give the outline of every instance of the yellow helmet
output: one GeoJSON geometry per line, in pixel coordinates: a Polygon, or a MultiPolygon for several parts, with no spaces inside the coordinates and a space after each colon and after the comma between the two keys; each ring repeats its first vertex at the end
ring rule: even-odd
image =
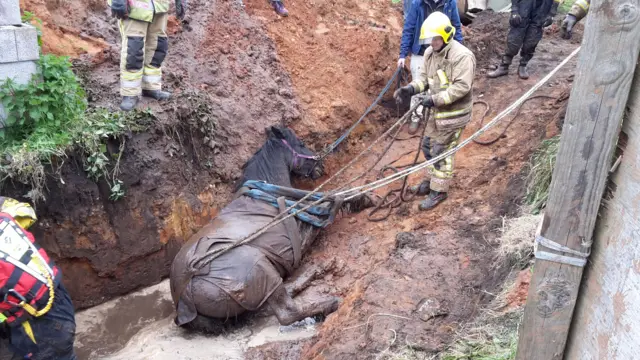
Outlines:
{"type": "Polygon", "coordinates": [[[428,45],[431,43],[431,39],[437,36],[442,37],[445,44],[449,43],[455,34],[455,29],[452,25],[450,19],[443,12],[432,12],[422,24],[419,39],[421,44],[428,45]]]}

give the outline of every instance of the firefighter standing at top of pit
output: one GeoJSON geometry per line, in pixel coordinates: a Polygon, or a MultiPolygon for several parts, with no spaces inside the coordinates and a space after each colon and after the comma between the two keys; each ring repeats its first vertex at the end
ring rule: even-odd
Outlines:
{"type": "Polygon", "coordinates": [[[536,48],[543,35],[543,28],[551,25],[556,14],[560,0],[511,0],[511,15],[509,20],[510,28],[507,38],[507,47],[501,62],[495,70],[486,74],[490,78],[495,78],[506,75],[514,57],[520,52],[520,63],[518,69],[518,76],[522,79],[529,79],[529,74],[527,68],[527,64],[532,58],[536,48]]]}
{"type": "Polygon", "coordinates": [[[586,16],[589,10],[590,4],[590,0],[576,0],[572,6],[570,10],[563,21],[561,27],[561,34],[562,38],[567,39],[571,38],[574,25],[586,16]]]}
{"type": "MultiPolygon", "coordinates": [[[[136,105],[140,95],[161,101],[171,98],[171,93],[161,90],[162,84],[162,74],[161,65],[167,53],[168,45],[166,30],[170,0],[106,0],[114,15],[118,20],[122,41],[120,66],[121,70],[120,81],[122,100],[120,108],[125,111],[131,111],[136,105]]],[[[183,19],[187,9],[187,0],[175,0],[177,18],[183,19]]]]}
{"type": "Polygon", "coordinates": [[[11,198],[0,197],[0,359],[76,360],[73,346],[75,335],[74,307],[67,291],[62,284],[60,270],[52,261],[45,250],[36,243],[32,234],[26,230],[37,220],[34,209],[28,204],[19,202],[11,198]]]}
{"type": "MultiPolygon", "coordinates": [[[[465,126],[469,123],[472,113],[472,88],[475,72],[476,59],[471,51],[454,39],[456,30],[447,16],[440,12],[433,12],[424,22],[421,28],[420,42],[429,45],[424,54],[424,62],[417,78],[408,85],[397,90],[394,94],[396,101],[401,102],[412,95],[428,91],[422,101],[425,111],[429,111],[422,148],[425,158],[429,160],[456,146],[465,126]]],[[[420,210],[429,210],[446,199],[453,173],[454,165],[452,155],[427,168],[430,179],[413,188],[413,192],[423,195],[429,193],[427,198],[419,205],[420,210]]]]}
{"type": "MultiPolygon", "coordinates": [[[[406,58],[410,55],[410,68],[412,79],[417,78],[423,63],[423,56],[425,51],[428,46],[420,43],[420,28],[426,18],[433,12],[438,11],[443,13],[448,16],[452,24],[456,30],[454,37],[461,44],[463,40],[461,28],[462,27],[456,0],[405,0],[405,19],[402,34],[399,57],[397,64],[398,67],[404,67],[406,58]]],[[[411,120],[408,131],[411,135],[417,132],[421,118],[422,110],[420,106],[417,111],[411,116],[411,120]]],[[[422,96],[418,95],[411,98],[411,105],[417,104],[422,100],[422,96]]]]}

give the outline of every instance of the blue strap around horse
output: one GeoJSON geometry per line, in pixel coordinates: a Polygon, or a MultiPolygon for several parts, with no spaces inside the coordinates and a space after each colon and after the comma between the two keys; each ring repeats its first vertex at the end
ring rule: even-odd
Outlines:
{"type": "MultiPolygon", "coordinates": [[[[242,194],[269,204],[276,208],[280,208],[277,202],[278,197],[286,197],[285,203],[287,207],[293,206],[297,200],[301,199],[310,192],[302,190],[270,184],[263,181],[249,180],[244,183],[242,194]]],[[[295,216],[300,220],[316,227],[323,228],[327,226],[333,221],[335,214],[332,214],[332,209],[326,206],[320,205],[312,206],[304,211],[298,211],[307,205],[302,202],[288,212],[292,214],[297,213],[295,216]]],[[[307,198],[311,201],[316,201],[326,196],[322,193],[315,193],[307,198]]]]}

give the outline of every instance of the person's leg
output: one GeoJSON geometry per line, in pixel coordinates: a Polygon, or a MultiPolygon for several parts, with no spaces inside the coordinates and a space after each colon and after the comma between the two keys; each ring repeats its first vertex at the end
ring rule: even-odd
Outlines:
{"type": "Polygon", "coordinates": [[[121,106],[122,110],[127,111],[132,110],[137,103],[138,96],[142,94],[142,82],[144,59],[144,44],[147,31],[148,23],[141,21],[130,19],[119,20],[119,25],[122,41],[120,68],[121,72],[121,85],[120,92],[123,99],[121,106]]]}
{"type": "MultiPolygon", "coordinates": [[[[420,204],[420,210],[428,210],[433,208],[438,204],[446,199],[453,174],[454,168],[454,156],[452,155],[439,161],[435,164],[428,167],[427,169],[430,175],[430,192],[428,198],[420,204]]],[[[464,128],[444,132],[441,132],[431,138],[431,142],[429,148],[430,159],[435,157],[457,146],[458,142],[464,128]]]]}
{"type": "MultiPolygon", "coordinates": [[[[72,302],[68,293],[61,283],[56,289],[53,305],[49,311],[41,317],[30,319],[29,323],[31,327],[36,344],[36,350],[33,351],[31,359],[36,360],[47,360],[51,359],[64,360],[76,360],[77,358],[74,352],[75,331],[76,327],[74,315],[74,308],[72,302]]],[[[25,333],[24,328],[20,328],[20,335],[23,342],[27,342],[31,341],[25,333]]]]}
{"type": "Polygon", "coordinates": [[[532,58],[535,52],[535,50],[543,35],[543,25],[550,11],[553,0],[539,0],[536,4],[538,6],[532,10],[531,15],[530,25],[528,26],[524,35],[522,48],[520,52],[521,58],[519,68],[519,76],[523,79],[530,78],[526,67],[528,63],[532,58]]]}
{"type": "MultiPolygon", "coordinates": [[[[417,79],[424,65],[424,57],[419,55],[411,55],[410,64],[410,68],[412,80],[417,79]]],[[[419,128],[419,124],[422,119],[423,115],[423,107],[419,106],[416,110],[411,116],[409,128],[409,134],[415,134],[419,128]]],[[[413,96],[412,95],[410,104],[412,108],[423,100],[425,94],[417,94],[413,96]]]]}
{"type": "Polygon", "coordinates": [[[168,13],[163,13],[154,15],[152,23],[148,27],[145,39],[145,57],[142,81],[142,95],[151,97],[157,100],[165,100],[169,98],[171,94],[167,92],[162,91],[162,64],[166,56],[168,49],[168,41],[166,32],[168,13]]]}

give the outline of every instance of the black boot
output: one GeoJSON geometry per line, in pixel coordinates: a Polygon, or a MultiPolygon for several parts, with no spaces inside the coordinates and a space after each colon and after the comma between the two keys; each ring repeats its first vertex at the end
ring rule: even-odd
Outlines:
{"type": "Polygon", "coordinates": [[[520,64],[518,68],[518,74],[520,78],[525,80],[529,78],[529,74],[527,70],[527,65],[525,64],[520,64]]]}
{"type": "Polygon", "coordinates": [[[495,78],[503,76],[508,74],[509,66],[511,65],[512,57],[507,56],[503,56],[501,64],[493,71],[487,73],[487,77],[491,78],[495,78]]]}
{"type": "Polygon", "coordinates": [[[432,209],[437,205],[446,199],[448,196],[446,192],[440,192],[434,191],[432,190],[429,195],[425,200],[421,202],[419,206],[419,210],[424,211],[432,209]]]}
{"type": "Polygon", "coordinates": [[[409,192],[420,196],[423,196],[428,194],[430,190],[430,181],[428,180],[424,180],[418,185],[412,186],[409,188],[409,192]]]}
{"type": "Polygon", "coordinates": [[[142,90],[142,94],[143,96],[152,98],[156,100],[161,101],[166,100],[170,98],[172,94],[169,92],[164,91],[160,90],[142,90]]]}
{"type": "Polygon", "coordinates": [[[121,110],[126,111],[130,111],[134,109],[138,102],[138,96],[122,96],[122,101],[120,105],[121,110]]]}

